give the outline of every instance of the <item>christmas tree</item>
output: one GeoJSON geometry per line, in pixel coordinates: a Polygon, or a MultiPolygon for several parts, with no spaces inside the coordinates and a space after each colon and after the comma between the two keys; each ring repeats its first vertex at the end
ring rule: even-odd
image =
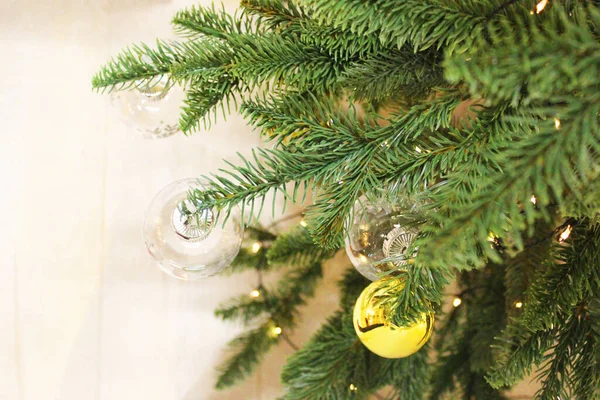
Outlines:
{"type": "Polygon", "coordinates": [[[187,90],[179,127],[187,134],[210,127],[218,115],[238,109],[270,146],[254,150],[252,159],[229,160],[230,169],[207,177],[207,188],[190,192],[189,199],[219,211],[222,217],[238,205],[249,222],[263,211],[266,194],[276,194],[291,202],[302,202],[309,192],[313,199],[300,226],[280,235],[260,226],[246,231],[253,245],[241,251],[231,270],[285,271],[279,284],[233,300],[215,312],[224,319],[245,321],[252,328],[232,343],[232,356],[221,368],[217,388],[232,386],[250,374],[265,353],[297,324],[299,308],[318,288],[324,262],[345,246],[354,264],[372,283],[352,268],[342,279],[340,307],[289,361],[282,372],[283,399],[362,399],[390,386],[389,399],[502,399],[507,389],[535,370],[540,382],[539,399],[600,399],[600,9],[594,0],[242,0],[240,12],[231,16],[217,7],[193,7],[176,14],[172,21],[182,40],[132,46],[107,63],[92,80],[99,90],[133,90],[163,77],[187,90]],[[418,344],[410,348],[405,336],[398,343],[388,338],[427,325],[418,344]],[[361,312],[378,316],[381,322],[363,326],[361,312]],[[371,233],[382,224],[389,224],[380,240],[371,233]],[[377,258],[365,248],[379,240],[377,249],[377,258]],[[426,344],[434,314],[436,323],[431,341],[426,344]],[[373,303],[360,304],[371,289],[373,303]]]}

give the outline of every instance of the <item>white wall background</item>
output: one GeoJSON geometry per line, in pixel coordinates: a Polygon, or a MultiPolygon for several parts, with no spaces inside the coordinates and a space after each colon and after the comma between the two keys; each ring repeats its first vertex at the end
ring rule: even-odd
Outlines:
{"type": "MultiPolygon", "coordinates": [[[[211,314],[217,305],[232,295],[252,291],[255,275],[213,278],[200,282],[187,283],[171,279],[159,272],[146,252],[141,235],[143,212],[152,196],[173,180],[200,175],[223,166],[222,158],[233,159],[236,151],[246,153],[259,142],[241,118],[234,115],[207,132],[152,141],[142,139],[119,122],[105,97],[91,92],[90,77],[109,58],[126,44],[170,36],[169,20],[175,11],[198,1],[184,0],[0,0],[0,400],[137,400],[274,399],[280,392],[278,370],[292,350],[284,343],[270,354],[258,373],[234,391],[214,392],[215,367],[224,358],[225,343],[242,329],[219,321],[211,314]]],[[[302,329],[292,339],[301,345],[336,305],[335,280],[345,262],[342,254],[328,271],[319,298],[309,304],[302,329]]],[[[225,3],[232,10],[237,2],[230,0],[225,3]]]]}

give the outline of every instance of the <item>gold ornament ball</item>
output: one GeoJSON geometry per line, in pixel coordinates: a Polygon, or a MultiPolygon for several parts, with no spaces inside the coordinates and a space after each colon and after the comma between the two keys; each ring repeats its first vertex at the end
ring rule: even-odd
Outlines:
{"type": "Polygon", "coordinates": [[[434,313],[423,313],[421,319],[411,326],[399,327],[392,323],[392,302],[388,301],[390,296],[387,288],[390,283],[394,285],[396,290],[403,290],[405,283],[405,278],[388,276],[374,282],[364,289],[358,298],[354,308],[353,317],[354,328],[360,341],[372,352],[384,358],[401,358],[409,356],[415,353],[425,344],[432,334],[434,322],[434,313]]]}

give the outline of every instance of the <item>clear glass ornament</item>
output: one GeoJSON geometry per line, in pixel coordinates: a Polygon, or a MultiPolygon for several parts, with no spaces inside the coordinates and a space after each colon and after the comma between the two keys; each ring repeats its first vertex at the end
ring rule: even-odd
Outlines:
{"type": "Polygon", "coordinates": [[[244,229],[239,208],[235,206],[225,224],[217,220],[217,215],[214,210],[202,207],[201,203],[188,201],[187,193],[192,189],[205,189],[197,179],[185,179],[170,184],[157,194],[146,211],[143,232],[148,251],[157,262],[164,272],[179,279],[188,280],[200,279],[216,274],[229,265],[237,255],[242,243],[244,229]]]}
{"type": "Polygon", "coordinates": [[[184,99],[184,89],[170,81],[166,75],[159,79],[141,84],[130,90],[111,93],[111,102],[117,111],[119,118],[128,126],[145,137],[153,139],[166,137],[174,134],[179,131],[178,121],[180,113],[180,108],[184,99]]]}
{"type": "Polygon", "coordinates": [[[417,254],[406,254],[409,246],[419,233],[418,224],[420,219],[415,205],[410,206],[406,205],[406,200],[399,202],[392,202],[388,199],[383,197],[373,200],[363,196],[355,203],[347,228],[348,234],[345,241],[345,248],[349,258],[357,270],[364,276],[373,282],[389,272],[406,270],[410,261],[417,254]],[[390,258],[394,258],[393,262],[381,262],[390,258]]]}

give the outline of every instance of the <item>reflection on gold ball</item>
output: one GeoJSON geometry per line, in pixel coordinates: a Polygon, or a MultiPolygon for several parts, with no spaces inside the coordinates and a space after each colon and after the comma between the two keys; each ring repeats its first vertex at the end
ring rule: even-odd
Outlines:
{"type": "Polygon", "coordinates": [[[398,327],[392,323],[392,311],[389,302],[384,301],[389,295],[385,284],[394,282],[395,288],[401,290],[405,285],[405,277],[386,277],[372,283],[361,293],[354,307],[353,320],[356,333],[361,342],[372,352],[382,357],[389,358],[401,358],[409,356],[415,353],[425,344],[432,334],[434,322],[434,313],[423,313],[420,321],[411,326],[405,327],[398,327]]]}

